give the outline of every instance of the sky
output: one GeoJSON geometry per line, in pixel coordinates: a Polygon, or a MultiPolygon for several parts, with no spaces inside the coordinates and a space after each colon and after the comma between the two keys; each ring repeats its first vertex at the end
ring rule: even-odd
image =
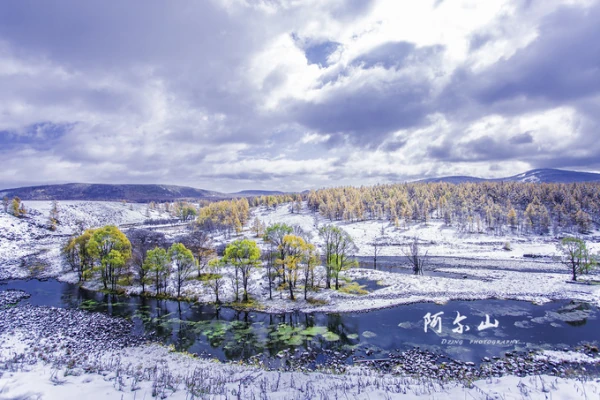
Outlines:
{"type": "Polygon", "coordinates": [[[228,192],[247,189],[264,189],[294,191],[331,186],[401,182],[434,176],[467,175],[493,178],[513,175],[535,168],[556,168],[600,172],[600,0],[213,0],[192,1],[142,0],[114,1],[96,0],[0,1],[0,188],[66,182],[175,184],[228,192]]]}

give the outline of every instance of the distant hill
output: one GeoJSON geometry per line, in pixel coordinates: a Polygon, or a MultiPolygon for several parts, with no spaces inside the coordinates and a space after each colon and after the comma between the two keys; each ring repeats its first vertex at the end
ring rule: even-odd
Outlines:
{"type": "Polygon", "coordinates": [[[469,182],[478,182],[485,181],[486,179],[468,176],[449,176],[448,177],[430,178],[417,181],[419,182],[432,183],[447,182],[445,183],[459,184],[469,182]]]}
{"type": "Polygon", "coordinates": [[[544,183],[565,183],[588,182],[596,182],[600,181],[600,174],[596,173],[572,171],[555,169],[535,169],[517,175],[504,178],[487,179],[483,178],[466,176],[450,176],[446,177],[430,178],[418,181],[419,182],[444,182],[456,184],[468,182],[481,182],[485,181],[494,182],[502,181],[509,182],[521,182],[544,183]]]}
{"type": "Polygon", "coordinates": [[[574,171],[554,169],[535,169],[524,173],[503,179],[501,180],[510,181],[522,182],[559,183],[591,182],[600,181],[600,174],[596,173],[574,171]]]}
{"type": "Polygon", "coordinates": [[[226,197],[232,197],[221,193],[189,187],[169,185],[145,184],[90,184],[72,183],[57,185],[47,185],[0,190],[0,197],[6,196],[10,198],[17,196],[23,200],[85,200],[114,201],[125,200],[135,202],[164,201],[171,201],[179,199],[200,199],[226,197]]]}
{"type": "Polygon", "coordinates": [[[245,190],[233,193],[231,193],[227,194],[234,197],[240,196],[244,197],[265,196],[273,196],[287,194],[284,192],[278,191],[256,190],[245,190]]]}

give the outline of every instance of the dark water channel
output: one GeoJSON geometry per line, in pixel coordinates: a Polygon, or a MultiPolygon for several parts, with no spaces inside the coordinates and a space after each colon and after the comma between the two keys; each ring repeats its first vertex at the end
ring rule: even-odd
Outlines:
{"type": "MultiPolygon", "coordinates": [[[[365,256],[360,256],[356,257],[360,268],[371,269],[375,269],[388,272],[403,274],[413,274],[413,270],[407,262],[406,257],[400,256],[378,256],[376,266],[373,257],[365,256]]],[[[432,265],[427,265],[423,272],[423,275],[430,276],[445,277],[455,279],[465,279],[467,276],[463,273],[457,273],[437,271],[436,268],[440,267],[443,265],[430,264],[432,265]]],[[[468,279],[484,280],[480,278],[469,274],[468,279]]]]}
{"type": "Polygon", "coordinates": [[[502,356],[505,352],[545,348],[550,349],[574,346],[584,343],[597,342],[600,338],[599,308],[587,304],[561,301],[540,305],[520,301],[500,300],[454,301],[441,305],[430,303],[419,303],[361,313],[304,313],[298,312],[275,314],[241,311],[225,307],[218,309],[211,305],[197,304],[138,297],[113,296],[80,288],[76,285],[50,280],[13,280],[0,282],[0,290],[21,288],[32,295],[22,302],[38,306],[77,308],[128,318],[134,321],[137,333],[152,332],[166,344],[173,344],[177,349],[225,360],[247,359],[257,355],[269,359],[278,359],[283,351],[309,351],[319,355],[316,362],[324,360],[328,351],[353,353],[354,357],[383,358],[392,350],[405,350],[417,347],[444,354],[451,358],[478,363],[484,357],[502,356]],[[432,320],[437,313],[442,325],[429,325],[425,333],[425,317],[428,313],[432,320]],[[479,324],[486,321],[486,315],[490,317],[489,322],[498,326],[478,331],[479,324]],[[462,318],[463,333],[452,332],[460,326],[454,323],[458,312],[462,318]]]}

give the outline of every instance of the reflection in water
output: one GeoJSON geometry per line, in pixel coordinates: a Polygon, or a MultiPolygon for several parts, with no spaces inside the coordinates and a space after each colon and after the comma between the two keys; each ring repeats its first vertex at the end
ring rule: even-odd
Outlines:
{"type": "MultiPolygon", "coordinates": [[[[272,360],[278,358],[282,351],[309,350],[315,354],[325,354],[324,350],[352,352],[356,355],[377,358],[384,357],[392,350],[406,350],[416,346],[452,356],[461,360],[478,362],[481,358],[502,355],[505,351],[561,347],[596,341],[600,325],[597,308],[583,303],[555,302],[539,306],[526,302],[499,300],[454,301],[444,305],[420,303],[356,314],[319,313],[309,314],[298,312],[274,314],[237,310],[230,308],[141,297],[129,297],[103,294],[53,280],[16,280],[0,283],[0,289],[23,289],[33,296],[23,302],[34,305],[84,309],[132,319],[137,334],[150,334],[167,344],[173,344],[177,349],[227,360],[247,359],[256,355],[272,360]],[[441,313],[442,333],[424,332],[423,317],[428,313],[441,313]],[[467,318],[461,323],[472,326],[470,330],[461,334],[452,331],[454,318],[458,312],[467,318]],[[480,331],[475,328],[486,314],[499,321],[498,327],[480,331]],[[486,344],[480,340],[518,341],[518,344],[486,344]]],[[[327,357],[319,356],[317,362],[324,362],[327,357]]]]}

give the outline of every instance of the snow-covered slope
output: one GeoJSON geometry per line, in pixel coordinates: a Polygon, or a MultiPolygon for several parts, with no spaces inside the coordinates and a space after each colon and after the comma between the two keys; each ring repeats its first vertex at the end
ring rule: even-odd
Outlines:
{"type": "MultiPolygon", "coordinates": [[[[378,248],[378,256],[401,256],[407,244],[417,238],[429,256],[472,258],[486,260],[504,260],[523,259],[523,254],[532,254],[545,256],[549,258],[557,254],[556,245],[558,241],[548,236],[512,234],[509,230],[500,235],[476,233],[459,232],[456,227],[448,227],[440,220],[433,220],[428,223],[411,224],[406,227],[396,227],[388,221],[380,220],[372,220],[355,222],[331,221],[307,210],[306,205],[300,213],[291,213],[287,205],[281,205],[276,210],[259,207],[253,211],[251,221],[256,217],[267,225],[278,223],[297,225],[310,234],[314,243],[323,244],[318,234],[318,229],[326,224],[331,224],[341,227],[351,235],[359,249],[356,256],[373,256],[374,250],[373,243],[377,241],[384,244],[378,248]],[[503,250],[508,241],[512,250],[503,250]]],[[[593,250],[600,251],[600,243],[589,243],[593,250]]],[[[253,237],[249,231],[246,236],[253,237]]]]}
{"type": "Polygon", "coordinates": [[[83,228],[99,227],[111,224],[118,225],[140,223],[149,218],[167,218],[167,215],[155,210],[147,210],[147,205],[116,202],[62,201],[58,203],[59,213],[59,223],[55,232],[49,229],[49,215],[52,205],[52,201],[23,201],[28,214],[23,218],[17,218],[0,210],[0,278],[7,275],[10,269],[10,275],[14,277],[25,276],[30,273],[29,267],[36,268],[36,260],[40,260],[48,267],[43,271],[37,271],[34,275],[56,275],[62,268],[62,260],[60,256],[60,249],[69,236],[83,228]],[[26,258],[28,267],[15,269],[14,267],[24,263],[26,258]]]}
{"type": "Polygon", "coordinates": [[[444,182],[456,184],[467,182],[497,181],[514,182],[543,183],[564,183],[587,182],[596,182],[600,181],[600,174],[596,173],[575,171],[552,169],[535,169],[513,176],[501,178],[489,179],[467,176],[453,176],[430,178],[418,181],[423,183],[432,182],[444,182]]]}

